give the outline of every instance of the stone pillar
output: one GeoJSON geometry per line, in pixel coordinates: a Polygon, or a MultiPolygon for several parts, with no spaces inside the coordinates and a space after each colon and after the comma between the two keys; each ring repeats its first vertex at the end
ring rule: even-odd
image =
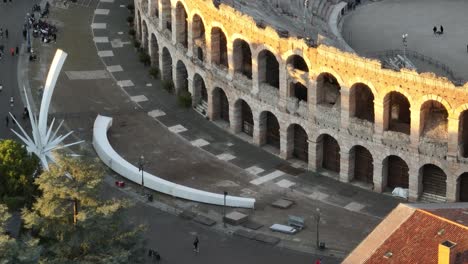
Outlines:
{"type": "Polygon", "coordinates": [[[194,86],[197,84],[192,80],[194,79],[189,79],[189,92],[191,93],[192,97],[192,107],[194,107],[200,103],[201,99],[201,92],[199,88],[194,86]]]}
{"type": "Polygon", "coordinates": [[[234,102],[229,106],[230,126],[230,128],[232,132],[236,134],[237,133],[241,132],[242,126],[242,111],[240,111],[240,107],[236,107],[234,102]]]}
{"type": "Polygon", "coordinates": [[[386,172],[384,174],[383,167],[383,166],[381,162],[376,162],[375,158],[374,160],[373,165],[373,179],[374,191],[380,193],[385,189],[387,181],[386,172]]]}
{"type": "Polygon", "coordinates": [[[414,202],[418,200],[422,192],[422,176],[419,172],[419,168],[418,164],[414,164],[408,163],[409,167],[409,201],[414,202]]]}
{"type": "Polygon", "coordinates": [[[193,17],[188,17],[187,20],[188,20],[187,23],[187,54],[189,57],[193,57],[193,54],[197,54],[194,52],[193,33],[193,17]]]}
{"type": "Polygon", "coordinates": [[[340,98],[341,103],[340,107],[341,115],[340,113],[341,123],[341,128],[346,130],[348,128],[349,124],[349,114],[350,116],[349,107],[349,88],[343,86],[342,85],[340,94],[341,100],[340,98]]]}
{"type": "Polygon", "coordinates": [[[447,176],[446,185],[447,183],[446,190],[446,196],[447,202],[455,202],[459,200],[458,193],[459,195],[459,190],[460,186],[459,185],[460,181],[457,180],[458,176],[459,175],[449,175],[447,176]]]}
{"type": "Polygon", "coordinates": [[[176,45],[177,41],[177,27],[176,22],[177,24],[176,12],[176,8],[174,7],[173,9],[171,6],[171,22],[172,26],[171,31],[172,34],[171,39],[173,41],[171,41],[173,45],[176,45]]]}
{"type": "Polygon", "coordinates": [[[147,16],[151,19],[153,13],[152,9],[153,11],[153,0],[142,0],[144,1],[148,1],[148,11],[147,16]]]}
{"type": "Polygon", "coordinates": [[[459,133],[458,135],[459,129],[459,122],[458,118],[449,117],[448,120],[448,152],[447,154],[449,159],[456,160],[457,157],[459,152],[458,145],[458,139],[459,133]]]}
{"type": "Polygon", "coordinates": [[[288,134],[288,129],[281,125],[280,130],[280,157],[286,160],[290,158],[292,155],[293,150],[294,146],[293,139],[293,133],[288,134]]]}
{"type": "Polygon", "coordinates": [[[349,159],[350,161],[349,155],[350,157],[349,152],[340,151],[340,171],[339,180],[342,182],[346,182],[344,183],[350,182],[350,168],[349,159]]]}
{"type": "Polygon", "coordinates": [[[309,140],[308,141],[308,169],[312,171],[316,171],[317,169],[317,142],[309,140]]]}
{"type": "Polygon", "coordinates": [[[316,87],[317,83],[315,79],[308,79],[307,89],[308,89],[307,93],[308,97],[308,101],[309,117],[309,122],[313,122],[313,118],[315,113],[316,99],[317,90],[316,87]]]}
{"type": "Polygon", "coordinates": [[[376,100],[374,100],[374,137],[376,142],[379,144],[383,136],[384,126],[384,105],[380,102],[376,102],[376,100]]]}
{"type": "Polygon", "coordinates": [[[279,66],[279,99],[278,106],[280,110],[280,111],[284,112],[286,109],[287,99],[289,95],[288,91],[289,73],[287,72],[286,65],[280,61],[279,66]]]}
{"type": "Polygon", "coordinates": [[[414,107],[412,107],[410,111],[411,111],[411,124],[410,135],[411,147],[415,149],[418,149],[419,144],[419,140],[420,130],[423,128],[420,128],[420,110],[418,109],[414,109],[414,107]]]}
{"type": "Polygon", "coordinates": [[[259,90],[259,82],[258,63],[258,53],[254,53],[256,54],[252,54],[252,83],[253,85],[251,93],[254,94],[258,94],[259,90]]]}
{"type": "Polygon", "coordinates": [[[260,146],[264,145],[266,140],[266,115],[263,116],[265,117],[257,117],[257,119],[254,115],[254,126],[253,137],[253,141],[255,145],[260,146]]]}
{"type": "MultiPolygon", "coordinates": [[[[229,65],[228,72],[229,76],[231,80],[234,75],[235,70],[234,65],[234,54],[233,43],[232,41],[227,43],[228,67],[229,65]]],[[[237,56],[240,56],[242,54],[237,54],[237,56]]]]}
{"type": "Polygon", "coordinates": [[[157,0],[158,2],[158,8],[159,6],[158,10],[159,14],[158,15],[158,29],[162,31],[164,30],[165,26],[164,24],[163,26],[163,15],[162,11],[163,9],[161,1],[163,0],[157,0]]]}
{"type": "Polygon", "coordinates": [[[206,86],[208,94],[208,103],[207,101],[208,106],[207,113],[208,111],[208,116],[209,120],[213,121],[214,120],[219,116],[219,104],[218,100],[215,100],[213,93],[213,87],[211,87],[211,82],[206,81],[206,86]]]}

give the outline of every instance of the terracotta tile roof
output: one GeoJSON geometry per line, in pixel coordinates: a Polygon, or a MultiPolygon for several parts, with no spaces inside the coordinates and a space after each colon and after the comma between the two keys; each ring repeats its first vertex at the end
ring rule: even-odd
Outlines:
{"type": "Polygon", "coordinates": [[[437,264],[438,260],[438,248],[439,244],[447,240],[457,244],[454,249],[456,253],[455,264],[468,264],[468,237],[467,214],[464,213],[468,208],[464,205],[455,209],[453,205],[439,207],[432,205],[426,208],[420,205],[416,206],[400,204],[369,234],[343,262],[346,264],[358,264],[362,263],[371,264],[384,264],[388,263],[401,264],[409,263],[413,264],[437,264]]]}

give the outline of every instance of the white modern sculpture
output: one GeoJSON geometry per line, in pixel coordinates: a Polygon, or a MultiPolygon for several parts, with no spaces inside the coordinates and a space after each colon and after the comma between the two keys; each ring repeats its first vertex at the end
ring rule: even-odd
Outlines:
{"type": "Polygon", "coordinates": [[[48,159],[53,160],[52,151],[78,144],[84,142],[84,140],[64,145],[59,145],[74,131],[71,131],[64,135],[57,135],[58,131],[62,127],[63,119],[52,134],[52,129],[55,121],[55,117],[52,121],[48,129],[47,126],[48,113],[52,95],[59,75],[67,55],[64,51],[58,49],[51,64],[46,81],[39,114],[39,120],[33,115],[29,101],[26,93],[26,89],[23,87],[25,93],[27,108],[30,119],[32,130],[32,135],[33,139],[31,139],[12,114],[8,113],[18,126],[22,133],[22,135],[12,129],[10,130],[15,134],[26,144],[28,151],[34,153],[41,161],[43,168],[48,169],[48,159]]]}

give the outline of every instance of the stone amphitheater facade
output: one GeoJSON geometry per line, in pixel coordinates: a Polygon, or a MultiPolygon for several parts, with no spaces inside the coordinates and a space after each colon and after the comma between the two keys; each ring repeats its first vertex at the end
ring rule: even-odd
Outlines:
{"type": "Polygon", "coordinates": [[[278,155],[284,159],[302,160],[310,170],[318,171],[344,182],[356,182],[377,192],[389,191],[396,187],[408,188],[410,201],[421,199],[450,201],[467,201],[468,189],[468,83],[459,88],[446,79],[427,73],[420,74],[409,70],[394,71],[382,68],[380,61],[371,60],[328,46],[310,46],[304,40],[291,37],[281,37],[272,27],[259,24],[253,19],[224,4],[219,5],[203,0],[135,0],[135,22],[136,36],[151,57],[152,65],[160,68],[163,80],[174,82],[176,94],[190,93],[194,107],[206,107],[207,117],[213,121],[224,123],[229,130],[259,146],[267,145],[278,155]]]}

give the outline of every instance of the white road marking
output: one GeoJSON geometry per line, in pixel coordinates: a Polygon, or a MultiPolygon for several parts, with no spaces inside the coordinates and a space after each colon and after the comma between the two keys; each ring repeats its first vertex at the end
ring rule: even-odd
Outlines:
{"type": "Polygon", "coordinates": [[[252,166],[244,170],[252,174],[257,175],[265,171],[264,170],[264,169],[261,168],[256,166],[252,166]]]}
{"type": "Polygon", "coordinates": [[[149,116],[155,118],[159,117],[164,116],[167,114],[161,110],[157,109],[154,109],[156,110],[153,110],[149,112],[148,113],[149,116]]]}
{"type": "Polygon", "coordinates": [[[130,97],[132,101],[136,102],[137,103],[141,102],[148,101],[148,98],[144,95],[136,95],[138,96],[134,96],[130,97]]]}
{"type": "Polygon", "coordinates": [[[168,128],[169,130],[170,131],[174,133],[180,133],[186,131],[187,131],[187,129],[181,125],[179,124],[168,128]]]}
{"type": "Polygon", "coordinates": [[[98,56],[101,57],[110,57],[114,56],[114,54],[112,50],[106,50],[102,51],[98,51],[98,56]]]}
{"type": "Polygon", "coordinates": [[[272,180],[281,176],[285,175],[285,173],[281,171],[277,170],[274,171],[266,175],[251,181],[250,183],[255,185],[259,185],[272,180]]]}
{"type": "Polygon", "coordinates": [[[196,147],[202,147],[210,144],[209,142],[203,139],[197,139],[193,141],[191,141],[191,144],[196,147]]]}
{"type": "Polygon", "coordinates": [[[110,66],[107,66],[107,70],[112,73],[113,72],[118,72],[123,71],[123,67],[122,69],[121,65],[114,65],[110,66]]]}

